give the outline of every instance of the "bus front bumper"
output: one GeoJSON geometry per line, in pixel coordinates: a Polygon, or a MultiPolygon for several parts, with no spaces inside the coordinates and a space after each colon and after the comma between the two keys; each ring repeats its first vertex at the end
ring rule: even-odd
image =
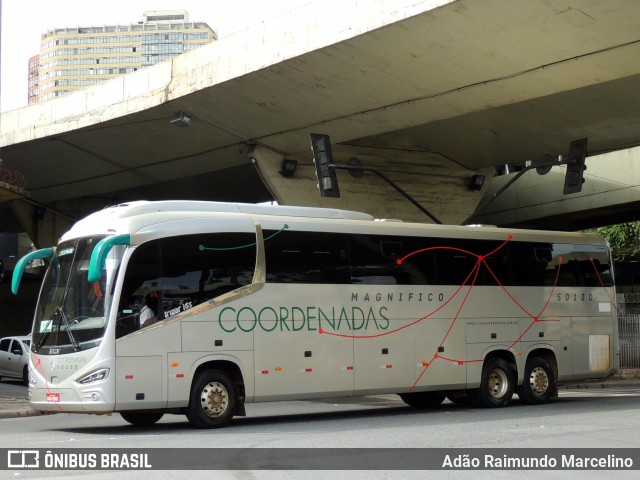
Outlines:
{"type": "Polygon", "coordinates": [[[80,393],[72,389],[58,388],[51,387],[49,388],[29,388],[29,399],[31,407],[37,411],[54,413],[58,412],[75,413],[85,413],[104,414],[113,412],[114,408],[113,402],[106,401],[103,392],[98,389],[86,391],[80,393]]]}

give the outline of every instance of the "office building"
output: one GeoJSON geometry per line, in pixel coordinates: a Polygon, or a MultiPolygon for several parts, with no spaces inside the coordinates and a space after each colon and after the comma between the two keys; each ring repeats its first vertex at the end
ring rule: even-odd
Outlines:
{"type": "Polygon", "coordinates": [[[217,39],[217,35],[206,23],[189,21],[189,14],[184,10],[146,11],[140,21],[127,25],[96,26],[52,29],[41,35],[40,53],[29,60],[28,104],[57,97],[66,93],[103,82],[120,75],[130,73],[173,57],[187,51],[209,43],[217,39]]]}

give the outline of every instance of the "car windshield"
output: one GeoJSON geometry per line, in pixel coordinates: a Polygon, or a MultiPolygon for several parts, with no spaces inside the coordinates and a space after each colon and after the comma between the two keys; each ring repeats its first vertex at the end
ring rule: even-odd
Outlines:
{"type": "Polygon", "coordinates": [[[104,335],[108,313],[111,302],[110,286],[115,275],[123,249],[115,247],[109,253],[101,279],[97,282],[88,282],[88,270],[91,254],[95,246],[103,237],[89,237],[61,243],[57,248],[46,274],[36,309],[32,334],[32,351],[37,352],[44,347],[55,347],[56,353],[65,353],[87,349],[97,346],[104,335]]]}

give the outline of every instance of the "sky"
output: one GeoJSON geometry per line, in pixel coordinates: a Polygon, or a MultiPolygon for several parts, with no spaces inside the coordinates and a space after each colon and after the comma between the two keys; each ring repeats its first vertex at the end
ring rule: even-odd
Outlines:
{"type": "Polygon", "coordinates": [[[109,0],[102,2],[87,0],[56,0],[52,1],[0,0],[1,16],[0,87],[0,112],[27,106],[27,78],[29,58],[39,53],[41,34],[55,28],[136,23],[146,10],[187,10],[190,21],[205,22],[217,33],[219,39],[252,25],[316,1],[312,0],[109,0]]]}

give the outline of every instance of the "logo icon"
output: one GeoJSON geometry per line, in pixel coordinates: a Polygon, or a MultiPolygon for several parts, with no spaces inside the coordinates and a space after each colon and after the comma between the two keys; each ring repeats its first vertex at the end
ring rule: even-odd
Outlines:
{"type": "Polygon", "coordinates": [[[8,461],[8,468],[39,468],[39,450],[8,450],[7,455],[8,453],[7,463],[8,461]]]}

